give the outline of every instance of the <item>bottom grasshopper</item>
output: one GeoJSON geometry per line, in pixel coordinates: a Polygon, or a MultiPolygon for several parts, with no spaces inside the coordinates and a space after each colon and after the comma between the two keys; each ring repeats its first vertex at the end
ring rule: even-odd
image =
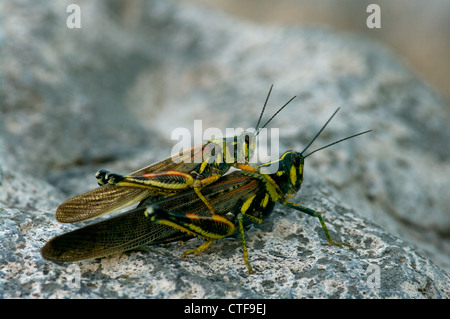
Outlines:
{"type": "Polygon", "coordinates": [[[198,237],[206,241],[200,247],[185,252],[181,257],[202,252],[216,240],[228,237],[239,231],[242,240],[244,260],[249,272],[253,272],[248,255],[244,231],[248,223],[261,223],[266,216],[272,212],[276,202],[299,211],[318,218],[328,242],[332,245],[342,246],[342,244],[332,240],[321,214],[317,211],[288,200],[300,190],[303,179],[304,159],[317,151],[353,137],[370,132],[368,131],[353,135],[320,148],[306,155],[302,155],[320,134],[336,113],[337,110],[302,152],[288,151],[279,158],[277,172],[266,175],[265,170],[272,162],[259,165],[245,171],[234,172],[223,177],[216,182],[202,189],[202,193],[214,209],[214,214],[206,207],[193,190],[187,190],[176,195],[159,200],[152,197],[143,200],[137,208],[107,220],[90,225],[58,236],[50,240],[41,250],[42,256],[49,260],[66,262],[101,257],[151,244],[161,244],[198,237]]]}

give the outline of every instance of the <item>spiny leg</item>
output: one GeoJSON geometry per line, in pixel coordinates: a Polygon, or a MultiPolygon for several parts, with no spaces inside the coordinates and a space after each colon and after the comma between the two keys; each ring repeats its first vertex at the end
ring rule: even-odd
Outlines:
{"type": "Polygon", "coordinates": [[[238,220],[239,226],[239,230],[241,237],[243,248],[243,255],[244,261],[248,269],[250,275],[251,274],[253,273],[253,270],[249,260],[249,257],[246,245],[245,235],[243,223],[243,217],[247,218],[256,223],[261,223],[262,219],[257,218],[253,216],[244,214],[238,214],[237,218],[238,220]]]}
{"type": "Polygon", "coordinates": [[[108,171],[101,170],[96,174],[99,184],[106,181],[108,184],[116,186],[123,186],[147,188],[151,188],[170,191],[184,190],[190,187],[194,182],[194,178],[189,174],[177,171],[170,171],[151,173],[140,175],[122,175],[108,172],[108,171]]]}
{"type": "Polygon", "coordinates": [[[243,248],[243,255],[244,261],[248,269],[250,275],[251,274],[253,273],[253,270],[249,260],[245,237],[244,229],[243,225],[242,216],[240,213],[238,216],[239,228],[239,230],[241,237],[243,248]]]}
{"type": "Polygon", "coordinates": [[[208,208],[212,215],[215,215],[215,212],[212,206],[209,202],[201,192],[201,189],[213,183],[219,179],[222,175],[222,174],[218,175],[214,175],[206,178],[200,179],[196,179],[193,184],[193,188],[197,195],[203,202],[208,208]]]}
{"type": "Polygon", "coordinates": [[[165,197],[173,195],[183,190],[193,187],[194,181],[194,177],[187,173],[176,171],[169,171],[150,173],[139,175],[123,175],[112,173],[106,170],[100,170],[96,173],[96,177],[100,186],[107,184],[117,187],[130,187],[146,189],[151,191],[154,197],[158,196],[165,197]]]}
{"type": "Polygon", "coordinates": [[[234,224],[224,217],[219,215],[201,216],[194,213],[173,212],[158,207],[154,205],[149,205],[144,214],[153,223],[169,226],[196,237],[203,238],[206,242],[197,248],[186,252],[181,256],[184,257],[192,253],[196,255],[210,246],[215,240],[227,237],[233,234],[236,228],[234,224]]]}
{"type": "Polygon", "coordinates": [[[168,192],[182,190],[192,187],[198,196],[208,208],[211,214],[215,214],[213,207],[201,192],[202,188],[218,180],[221,175],[208,177],[202,180],[195,180],[193,175],[177,171],[171,171],[152,173],[141,175],[123,175],[111,173],[105,170],[100,170],[96,175],[99,185],[102,185],[106,183],[116,186],[123,186],[149,188],[153,188],[168,192]]]}
{"type": "Polygon", "coordinates": [[[207,207],[212,215],[215,215],[215,212],[212,206],[209,202],[204,196],[201,192],[201,188],[194,188],[194,190],[197,195],[207,207]]]}
{"type": "Polygon", "coordinates": [[[321,215],[318,211],[311,209],[302,205],[290,202],[286,202],[282,204],[284,205],[297,210],[307,214],[311,216],[316,217],[318,218],[324,231],[326,237],[330,245],[338,246],[339,247],[346,246],[350,248],[350,250],[354,248],[350,245],[346,243],[342,243],[334,241],[331,237],[329,233],[325,223],[321,215]]]}

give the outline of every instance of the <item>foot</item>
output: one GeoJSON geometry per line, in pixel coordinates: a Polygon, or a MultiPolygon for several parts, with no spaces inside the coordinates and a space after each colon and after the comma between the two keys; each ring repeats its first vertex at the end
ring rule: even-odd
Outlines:
{"type": "Polygon", "coordinates": [[[102,186],[108,183],[107,177],[109,173],[109,171],[101,169],[101,170],[98,171],[95,176],[99,185],[102,186]]]}
{"type": "Polygon", "coordinates": [[[339,246],[337,247],[343,248],[343,246],[345,246],[351,250],[355,250],[350,244],[346,243],[337,242],[332,240],[332,241],[328,242],[331,244],[329,245],[335,246],[339,246]]]}

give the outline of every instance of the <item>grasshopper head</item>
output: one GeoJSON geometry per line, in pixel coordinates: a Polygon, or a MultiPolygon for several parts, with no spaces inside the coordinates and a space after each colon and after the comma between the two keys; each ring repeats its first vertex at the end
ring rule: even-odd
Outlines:
{"type": "Polygon", "coordinates": [[[279,170],[277,174],[280,175],[285,175],[284,179],[287,183],[286,184],[286,191],[290,193],[296,193],[300,190],[303,180],[304,158],[302,154],[297,152],[292,151],[288,151],[281,156],[280,160],[280,167],[283,168],[279,170]]]}

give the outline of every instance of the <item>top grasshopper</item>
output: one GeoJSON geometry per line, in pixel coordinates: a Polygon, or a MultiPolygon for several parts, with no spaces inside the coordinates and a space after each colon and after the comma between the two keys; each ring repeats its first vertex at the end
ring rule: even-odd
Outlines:
{"type": "Polygon", "coordinates": [[[293,100],[295,96],[286,103],[259,129],[259,125],[273,86],[271,86],[261,113],[254,133],[245,131],[238,135],[230,137],[211,139],[204,144],[193,147],[181,155],[177,154],[125,176],[111,173],[105,170],[98,171],[96,175],[100,187],[72,198],[59,205],[56,212],[56,219],[61,222],[70,223],[89,219],[116,211],[141,201],[148,197],[168,197],[191,187],[214,215],[214,208],[202,194],[201,189],[216,181],[232,167],[246,171],[254,171],[249,165],[249,161],[253,156],[255,149],[256,137],[260,129],[264,128],[281,110],[293,100]],[[209,157],[205,158],[204,154],[214,154],[214,162],[209,157]]]}

